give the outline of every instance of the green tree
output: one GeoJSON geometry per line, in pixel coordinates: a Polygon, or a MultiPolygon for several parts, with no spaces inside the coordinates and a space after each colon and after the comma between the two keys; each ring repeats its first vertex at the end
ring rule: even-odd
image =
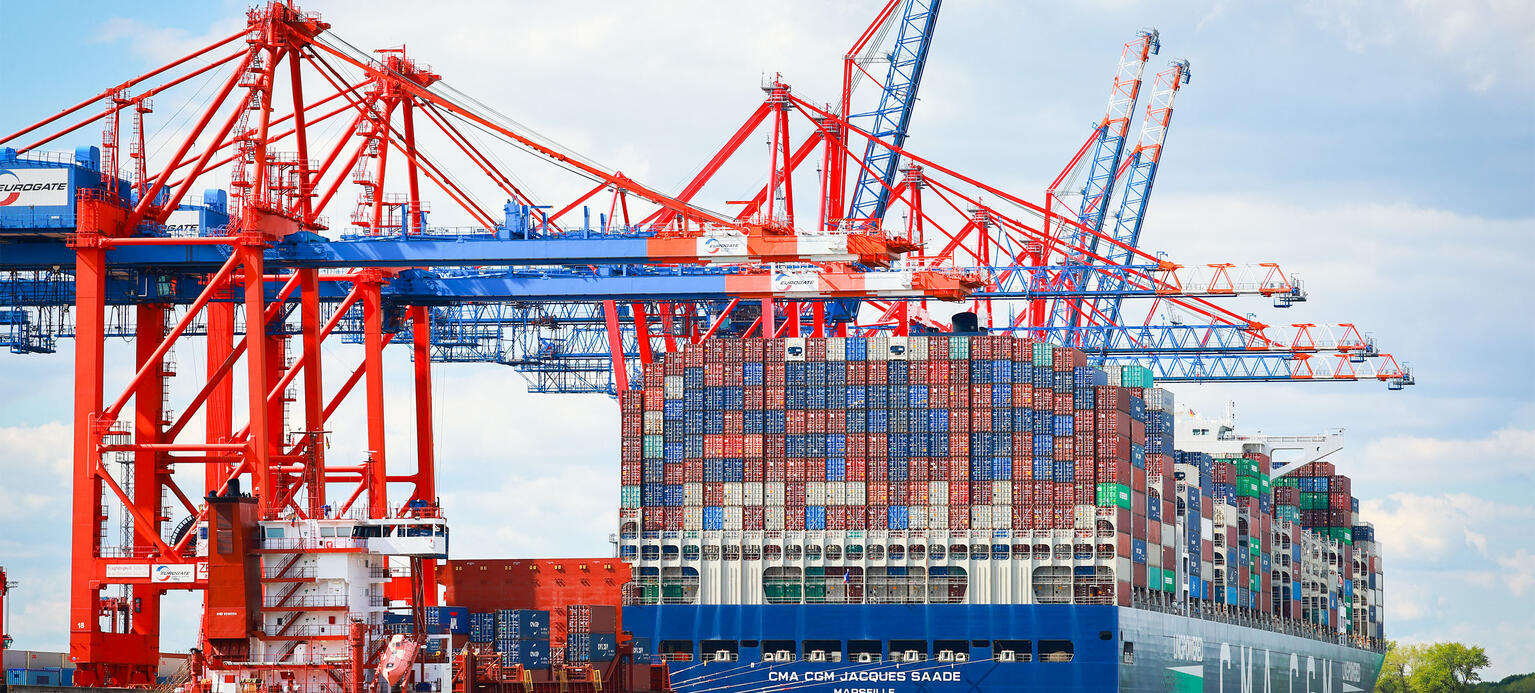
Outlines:
{"type": "Polygon", "coordinates": [[[1480,680],[1479,670],[1489,666],[1489,661],[1483,648],[1452,642],[1443,642],[1424,646],[1415,661],[1411,662],[1409,680],[1411,693],[1456,693],[1470,690],[1473,684],[1480,680]]]}
{"type": "Polygon", "coordinates": [[[1388,641],[1387,648],[1376,688],[1377,693],[1411,693],[1412,689],[1409,684],[1409,677],[1414,666],[1421,658],[1424,646],[1417,644],[1402,645],[1395,641],[1388,641]]]}

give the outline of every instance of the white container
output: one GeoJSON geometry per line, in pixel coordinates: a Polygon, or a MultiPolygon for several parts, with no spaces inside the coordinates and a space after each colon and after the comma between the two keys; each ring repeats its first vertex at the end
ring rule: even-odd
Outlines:
{"type": "Polygon", "coordinates": [[[933,505],[948,504],[949,483],[947,481],[929,481],[929,504],[933,505]]]}
{"type": "Polygon", "coordinates": [[[826,352],[826,361],[831,362],[838,362],[845,361],[845,339],[838,337],[825,338],[826,352]]]}
{"type": "Polygon", "coordinates": [[[994,505],[1005,505],[1009,506],[1013,503],[1012,492],[1013,489],[1011,481],[992,481],[992,501],[994,505]]]}
{"type": "Polygon", "coordinates": [[[670,400],[679,400],[684,398],[685,387],[684,382],[684,376],[678,375],[664,376],[663,384],[664,398],[670,400]]]}
{"type": "Polygon", "coordinates": [[[743,509],[739,506],[733,506],[727,505],[724,509],[724,529],[728,531],[741,531],[743,527],[743,509]]]}
{"type": "Polygon", "coordinates": [[[663,412],[659,411],[645,411],[642,417],[642,433],[652,435],[660,435],[664,433],[664,425],[663,412]]]}
{"type": "Polygon", "coordinates": [[[763,482],[763,489],[764,493],[763,500],[764,507],[777,507],[781,510],[785,503],[786,499],[785,482],[763,482]]]}
{"type": "Polygon", "coordinates": [[[764,504],[764,482],[745,482],[743,485],[743,505],[752,506],[759,506],[764,504]]]}
{"type": "Polygon", "coordinates": [[[908,506],[908,523],[909,529],[926,529],[929,525],[929,510],[927,506],[919,505],[908,506]]]}
{"type": "Polygon", "coordinates": [[[724,506],[742,506],[744,497],[743,488],[743,483],[739,482],[725,482],[723,485],[724,499],[724,506]]]}
{"type": "Polygon", "coordinates": [[[847,505],[861,507],[867,505],[867,501],[866,482],[845,482],[846,491],[847,505]]]}
{"type": "Polygon", "coordinates": [[[770,531],[781,531],[785,529],[785,508],[781,506],[766,506],[764,509],[764,529],[770,531]]]}
{"type": "Polygon", "coordinates": [[[693,507],[699,507],[704,505],[704,497],[703,484],[695,482],[693,483],[683,483],[684,506],[693,507]]]}
{"type": "Polygon", "coordinates": [[[826,487],[827,505],[848,505],[848,498],[846,490],[846,482],[826,482],[826,487]]]}
{"type": "Polygon", "coordinates": [[[929,338],[920,336],[918,337],[911,337],[906,339],[907,351],[908,360],[919,361],[924,361],[929,359],[929,338]]]}
{"type": "Polygon", "coordinates": [[[702,530],[702,507],[684,507],[683,512],[683,525],[685,530],[702,530]]]}
{"type": "Polygon", "coordinates": [[[992,529],[992,519],[991,506],[987,505],[977,505],[971,507],[971,527],[974,529],[992,529]]]}
{"type": "Polygon", "coordinates": [[[1005,505],[995,504],[991,506],[992,512],[992,527],[998,529],[1004,529],[1012,527],[1012,505],[1005,505]]]}
{"type": "Polygon", "coordinates": [[[949,509],[945,506],[929,506],[927,513],[927,529],[947,529],[949,526],[949,509]]]}
{"type": "Polygon", "coordinates": [[[823,506],[827,504],[826,482],[807,482],[806,487],[806,506],[823,506]]]}

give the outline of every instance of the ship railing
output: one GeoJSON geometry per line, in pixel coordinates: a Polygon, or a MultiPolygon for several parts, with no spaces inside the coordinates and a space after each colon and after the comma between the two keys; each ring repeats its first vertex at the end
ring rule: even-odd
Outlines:
{"type": "Polygon", "coordinates": [[[283,608],[296,609],[327,607],[343,607],[348,605],[347,595],[302,595],[287,597],[280,595],[270,595],[263,600],[263,607],[268,609],[283,608]]]}

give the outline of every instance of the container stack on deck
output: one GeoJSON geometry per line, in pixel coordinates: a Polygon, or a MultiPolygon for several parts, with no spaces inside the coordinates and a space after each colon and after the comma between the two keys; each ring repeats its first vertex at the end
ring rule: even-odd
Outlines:
{"type": "Polygon", "coordinates": [[[1080,351],[1007,336],[942,336],[717,340],[658,357],[622,403],[622,556],[636,565],[639,603],[672,603],[769,601],[914,601],[1130,603],[1195,599],[1255,613],[1312,614],[1293,603],[1292,579],[1275,568],[1276,532],[1290,530],[1276,523],[1268,457],[1258,452],[1220,458],[1173,449],[1174,396],[1154,386],[1149,370],[1136,366],[1094,369],[1080,351]],[[1007,578],[993,575],[991,592],[934,589],[933,580],[965,581],[988,559],[1012,558],[1027,576],[1023,593],[994,586],[1007,578]],[[788,548],[805,537],[817,537],[814,550],[807,539],[803,588],[768,584],[794,572],[764,573],[762,594],[726,594],[721,586],[756,581],[745,572],[796,563],[788,548]],[[877,549],[874,536],[943,537],[924,553],[877,549]],[[882,580],[918,582],[922,565],[928,584],[901,592],[875,580],[875,564],[882,580]]]}

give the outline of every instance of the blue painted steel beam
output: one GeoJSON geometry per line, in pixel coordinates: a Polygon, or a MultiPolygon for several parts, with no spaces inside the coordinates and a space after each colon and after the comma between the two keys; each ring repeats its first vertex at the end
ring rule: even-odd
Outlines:
{"type": "Polygon", "coordinates": [[[848,219],[882,219],[889,205],[890,189],[893,185],[900,158],[896,151],[904,146],[942,0],[907,0],[890,57],[889,69],[877,109],[867,113],[850,115],[849,121],[872,120],[863,129],[895,149],[884,146],[875,141],[868,142],[862,161],[867,168],[860,167],[847,214],[848,219]]]}

